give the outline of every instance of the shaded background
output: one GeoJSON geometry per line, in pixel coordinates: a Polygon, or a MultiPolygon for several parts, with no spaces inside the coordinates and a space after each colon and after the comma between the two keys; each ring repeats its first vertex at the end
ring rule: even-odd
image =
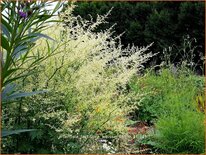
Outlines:
{"type": "Polygon", "coordinates": [[[122,38],[122,43],[125,47],[128,44],[132,44],[139,46],[145,46],[153,42],[154,43],[151,49],[154,53],[160,53],[144,66],[148,67],[152,65],[159,65],[163,61],[165,61],[165,55],[163,51],[165,48],[174,47],[166,54],[169,55],[169,59],[173,64],[177,64],[184,60],[183,53],[182,49],[185,48],[188,56],[193,56],[193,60],[195,64],[195,72],[198,74],[203,74],[203,57],[205,52],[204,37],[205,32],[204,27],[204,19],[205,21],[204,12],[204,2],[77,2],[76,4],[77,6],[72,14],[79,15],[86,19],[90,19],[89,13],[94,19],[97,17],[97,14],[102,15],[106,14],[113,6],[113,9],[107,21],[109,22],[98,27],[96,31],[103,30],[110,27],[114,24],[118,24],[114,28],[115,31],[114,36],[125,32],[122,38]],[[184,39],[190,40],[192,47],[196,48],[192,51],[185,46],[184,39]]]}

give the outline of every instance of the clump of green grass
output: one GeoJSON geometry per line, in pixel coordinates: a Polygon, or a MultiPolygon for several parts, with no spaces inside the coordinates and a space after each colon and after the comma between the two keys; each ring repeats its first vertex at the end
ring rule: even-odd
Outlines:
{"type": "Polygon", "coordinates": [[[166,69],[162,69],[158,74],[153,72],[149,72],[138,81],[132,80],[130,86],[133,91],[140,92],[144,92],[145,96],[140,105],[140,108],[136,112],[136,116],[138,120],[146,121],[155,126],[155,132],[149,139],[148,143],[153,146],[158,153],[203,153],[204,151],[204,95],[203,96],[204,88],[204,77],[196,75],[189,71],[184,68],[178,68],[174,73],[171,67],[166,69]]]}
{"type": "Polygon", "coordinates": [[[204,139],[204,115],[196,112],[194,111],[186,110],[181,112],[179,111],[172,111],[170,115],[163,117],[163,116],[159,118],[156,124],[155,123],[157,132],[155,133],[153,141],[154,141],[154,145],[153,146],[158,149],[158,152],[165,153],[196,153],[194,154],[204,153],[204,144],[205,146],[204,139]]]}

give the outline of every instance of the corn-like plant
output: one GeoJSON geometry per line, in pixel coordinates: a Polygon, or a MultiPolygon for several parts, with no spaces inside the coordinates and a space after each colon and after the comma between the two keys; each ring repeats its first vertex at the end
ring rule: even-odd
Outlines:
{"type": "MultiPolygon", "coordinates": [[[[44,55],[38,55],[38,53],[32,56],[28,56],[32,48],[37,40],[43,37],[54,41],[53,39],[46,35],[41,32],[48,27],[48,24],[55,21],[52,18],[61,5],[60,1],[53,10],[45,9],[53,2],[43,2],[39,1],[35,2],[27,1],[29,2],[13,1],[1,1],[1,7],[2,11],[1,16],[2,16],[1,21],[2,22],[1,27],[2,31],[1,36],[1,44],[3,51],[1,54],[1,74],[2,100],[3,106],[6,106],[7,104],[23,97],[31,96],[37,94],[47,92],[45,91],[22,92],[17,85],[17,81],[20,79],[24,79],[33,73],[34,68],[40,65],[38,64],[54,54],[48,53],[44,55]],[[32,62],[26,69],[22,66],[29,61],[32,62]]],[[[7,136],[11,134],[16,134],[27,131],[31,131],[33,130],[23,129],[25,130],[3,131],[1,136],[7,136]]]]}
{"type": "MultiPolygon", "coordinates": [[[[8,97],[7,95],[12,93],[10,89],[16,86],[11,86],[15,81],[21,78],[25,78],[31,74],[33,69],[42,61],[52,54],[43,55],[45,56],[37,55],[32,56],[34,57],[28,56],[30,50],[35,44],[38,39],[43,37],[49,39],[54,40],[41,32],[48,27],[48,23],[54,22],[53,18],[54,14],[59,8],[61,3],[58,3],[53,11],[46,9],[45,8],[53,2],[40,2],[42,1],[34,2],[22,2],[18,1],[10,2],[4,1],[1,3],[2,7],[2,26],[1,45],[3,49],[3,56],[1,59],[2,73],[1,80],[1,84],[3,88],[3,101],[11,100],[17,98],[35,94],[35,93],[23,94],[14,94],[8,97]],[[27,68],[23,68],[23,65],[28,61],[32,61],[31,65],[27,68]]],[[[36,92],[37,93],[41,92],[36,92]]]]}

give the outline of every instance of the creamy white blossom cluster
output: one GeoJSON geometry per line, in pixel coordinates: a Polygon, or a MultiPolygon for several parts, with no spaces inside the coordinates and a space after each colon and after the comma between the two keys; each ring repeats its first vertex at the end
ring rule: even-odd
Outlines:
{"type": "MultiPolygon", "coordinates": [[[[54,46],[56,54],[40,65],[45,69],[38,77],[42,80],[38,81],[43,88],[46,84],[49,89],[54,89],[59,92],[66,94],[70,91],[75,99],[74,103],[71,105],[72,109],[69,113],[73,117],[80,121],[86,117],[88,119],[82,128],[83,131],[92,133],[97,130],[111,130],[119,132],[126,132],[126,127],[125,122],[130,111],[136,107],[131,104],[129,106],[126,102],[128,98],[135,97],[135,95],[128,95],[121,92],[117,87],[125,88],[125,86],[134,75],[143,67],[142,64],[152,57],[152,53],[148,51],[151,44],[145,47],[137,47],[133,45],[123,48],[121,41],[121,35],[119,36],[113,37],[113,27],[99,32],[94,31],[100,24],[105,23],[110,12],[104,16],[98,15],[96,21],[83,19],[79,16],[75,17],[72,14],[72,7],[70,6],[67,11],[61,14],[60,16],[64,24],[53,25],[50,29],[47,30],[47,34],[56,40],[56,42],[50,41],[49,42],[50,47],[54,46]],[[54,74],[54,77],[49,76],[54,74]]],[[[38,47],[34,50],[42,51],[42,53],[47,45],[44,41],[38,43],[38,47]]],[[[66,121],[60,128],[71,130],[71,128],[68,124],[73,121],[66,121]]]]}
{"type": "Polygon", "coordinates": [[[110,12],[104,16],[98,16],[96,21],[83,19],[79,16],[75,17],[70,13],[66,12],[60,16],[64,21],[64,33],[63,37],[68,44],[65,52],[69,52],[65,56],[67,61],[71,64],[79,64],[75,71],[70,69],[71,78],[72,84],[79,94],[78,98],[79,102],[77,108],[80,111],[86,108],[88,111],[89,120],[88,124],[88,128],[97,125],[101,126],[102,123],[110,117],[109,121],[103,125],[116,130],[124,129],[124,121],[117,122],[114,118],[122,116],[123,121],[128,111],[135,108],[124,103],[128,96],[121,94],[117,88],[119,85],[123,88],[136,73],[142,68],[142,64],[148,60],[152,55],[148,50],[152,44],[140,48],[133,45],[123,48],[120,36],[114,37],[112,35],[113,33],[112,28],[99,32],[94,31],[96,27],[105,22],[110,12]]]}

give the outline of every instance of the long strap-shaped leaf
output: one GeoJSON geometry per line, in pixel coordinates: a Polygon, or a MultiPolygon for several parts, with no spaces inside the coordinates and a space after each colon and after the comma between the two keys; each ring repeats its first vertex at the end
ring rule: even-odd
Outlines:
{"type": "Polygon", "coordinates": [[[2,97],[2,101],[3,103],[8,101],[12,101],[18,98],[25,97],[27,97],[42,93],[49,92],[47,90],[43,90],[41,91],[27,92],[18,93],[14,93],[10,95],[6,96],[8,95],[3,95],[2,97]]]}
{"type": "Polygon", "coordinates": [[[19,134],[25,132],[29,132],[37,130],[35,129],[20,129],[18,130],[2,130],[1,138],[2,137],[4,137],[16,134],[19,134]]]}

